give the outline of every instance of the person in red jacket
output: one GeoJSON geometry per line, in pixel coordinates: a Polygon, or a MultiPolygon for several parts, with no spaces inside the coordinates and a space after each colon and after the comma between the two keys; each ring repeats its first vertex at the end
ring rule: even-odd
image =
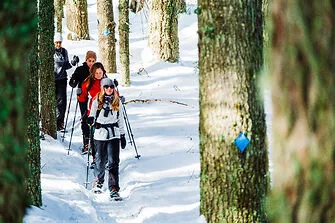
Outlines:
{"type": "MultiPolygon", "coordinates": [[[[90,113],[91,106],[94,99],[101,89],[100,86],[100,82],[102,78],[107,77],[106,72],[102,63],[98,62],[95,62],[90,69],[90,75],[82,82],[81,89],[81,94],[78,94],[78,99],[79,103],[83,103],[85,102],[88,104],[87,109],[86,115],[82,117],[86,120],[90,113]]],[[[89,131],[85,131],[84,133],[83,131],[84,138],[88,139],[85,143],[83,148],[82,150],[82,154],[86,154],[88,152],[89,144],[89,131]]],[[[92,148],[92,152],[93,160],[95,157],[95,150],[93,144],[94,143],[91,143],[92,148]]],[[[85,122],[87,126],[87,122],[85,121],[85,122]]]]}

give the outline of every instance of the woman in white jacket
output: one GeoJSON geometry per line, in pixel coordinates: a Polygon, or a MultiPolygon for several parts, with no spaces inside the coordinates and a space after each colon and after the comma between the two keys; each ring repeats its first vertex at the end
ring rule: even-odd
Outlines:
{"type": "Polygon", "coordinates": [[[120,102],[120,98],[112,80],[108,78],[101,79],[101,91],[93,102],[90,114],[88,118],[88,125],[94,125],[95,130],[93,138],[96,151],[96,160],[95,158],[96,165],[94,171],[95,178],[94,188],[94,192],[101,193],[103,184],[104,183],[105,167],[106,160],[108,160],[108,186],[111,198],[116,200],[121,199],[118,193],[119,189],[119,165],[120,141],[122,149],[124,149],[126,145],[125,132],[124,127],[123,114],[120,110],[121,103],[120,102]]]}

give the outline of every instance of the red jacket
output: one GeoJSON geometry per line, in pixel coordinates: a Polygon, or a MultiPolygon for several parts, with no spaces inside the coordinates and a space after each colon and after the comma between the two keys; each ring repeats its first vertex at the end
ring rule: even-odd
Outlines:
{"type": "Polygon", "coordinates": [[[87,115],[89,115],[93,100],[100,91],[101,90],[100,85],[100,79],[95,79],[92,86],[90,90],[87,90],[88,84],[88,82],[86,81],[82,83],[82,92],[78,97],[78,101],[80,102],[84,102],[88,101],[88,111],[87,115]]]}

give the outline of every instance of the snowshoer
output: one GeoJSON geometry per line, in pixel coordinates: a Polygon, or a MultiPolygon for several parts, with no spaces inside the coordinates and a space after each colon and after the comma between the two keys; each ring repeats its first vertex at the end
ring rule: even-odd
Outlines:
{"type": "Polygon", "coordinates": [[[95,129],[94,134],[94,143],[96,151],[96,165],[94,170],[94,174],[96,178],[94,184],[93,192],[101,192],[104,181],[105,173],[105,166],[106,158],[108,161],[108,186],[110,193],[110,197],[115,200],[120,200],[119,191],[120,190],[119,183],[119,163],[120,143],[123,150],[126,147],[125,130],[124,130],[123,113],[119,111],[121,104],[119,95],[115,88],[114,82],[108,78],[101,79],[101,91],[93,102],[90,114],[87,121],[90,125],[94,124],[95,129]]]}
{"type": "MultiPolygon", "coordinates": [[[[69,84],[72,88],[77,87],[77,95],[78,97],[81,95],[82,91],[82,84],[86,78],[90,75],[90,70],[92,66],[96,61],[97,57],[95,52],[93,51],[87,51],[85,61],[81,66],[77,67],[72,76],[69,82],[69,84]]],[[[82,153],[85,153],[84,154],[88,151],[89,143],[89,128],[87,124],[87,113],[88,109],[87,105],[88,101],[88,98],[82,98],[82,101],[79,101],[79,97],[78,101],[81,114],[81,126],[83,138],[83,142],[82,153]]]]}
{"type": "Polygon", "coordinates": [[[64,121],[66,108],[67,96],[67,74],[66,70],[72,68],[71,64],[69,62],[68,53],[66,49],[62,47],[62,41],[63,41],[61,33],[56,33],[54,37],[54,46],[55,44],[54,52],[54,76],[55,80],[56,100],[56,105],[57,127],[57,131],[65,130],[64,129],[64,121]]]}

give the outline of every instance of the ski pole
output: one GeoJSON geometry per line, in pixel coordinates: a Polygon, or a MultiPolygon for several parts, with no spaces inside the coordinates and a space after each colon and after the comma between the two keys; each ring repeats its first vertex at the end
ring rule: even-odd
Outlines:
{"type": "Polygon", "coordinates": [[[72,97],[73,93],[73,89],[72,87],[71,94],[69,102],[68,109],[67,113],[66,120],[64,128],[64,132],[62,138],[62,142],[64,142],[65,135],[67,126],[68,119],[70,108],[72,97]]]}
{"type": "Polygon", "coordinates": [[[88,180],[89,164],[89,155],[91,151],[92,147],[91,145],[92,137],[91,139],[92,135],[92,125],[89,125],[89,149],[87,153],[87,161],[86,176],[86,180],[84,184],[85,184],[85,188],[87,189],[87,185],[89,184],[88,180]]]}
{"type": "Polygon", "coordinates": [[[135,158],[139,159],[140,157],[140,156],[137,151],[137,149],[133,135],[129,121],[126,110],[124,103],[123,106],[123,111],[124,117],[126,124],[127,130],[129,135],[129,139],[131,137],[130,143],[133,143],[136,154],[135,158]]]}
{"type": "Polygon", "coordinates": [[[68,156],[69,154],[69,152],[71,149],[70,150],[72,139],[74,128],[75,120],[78,106],[79,102],[80,101],[77,101],[75,111],[73,122],[72,127],[70,139],[68,151],[68,156]]]}

